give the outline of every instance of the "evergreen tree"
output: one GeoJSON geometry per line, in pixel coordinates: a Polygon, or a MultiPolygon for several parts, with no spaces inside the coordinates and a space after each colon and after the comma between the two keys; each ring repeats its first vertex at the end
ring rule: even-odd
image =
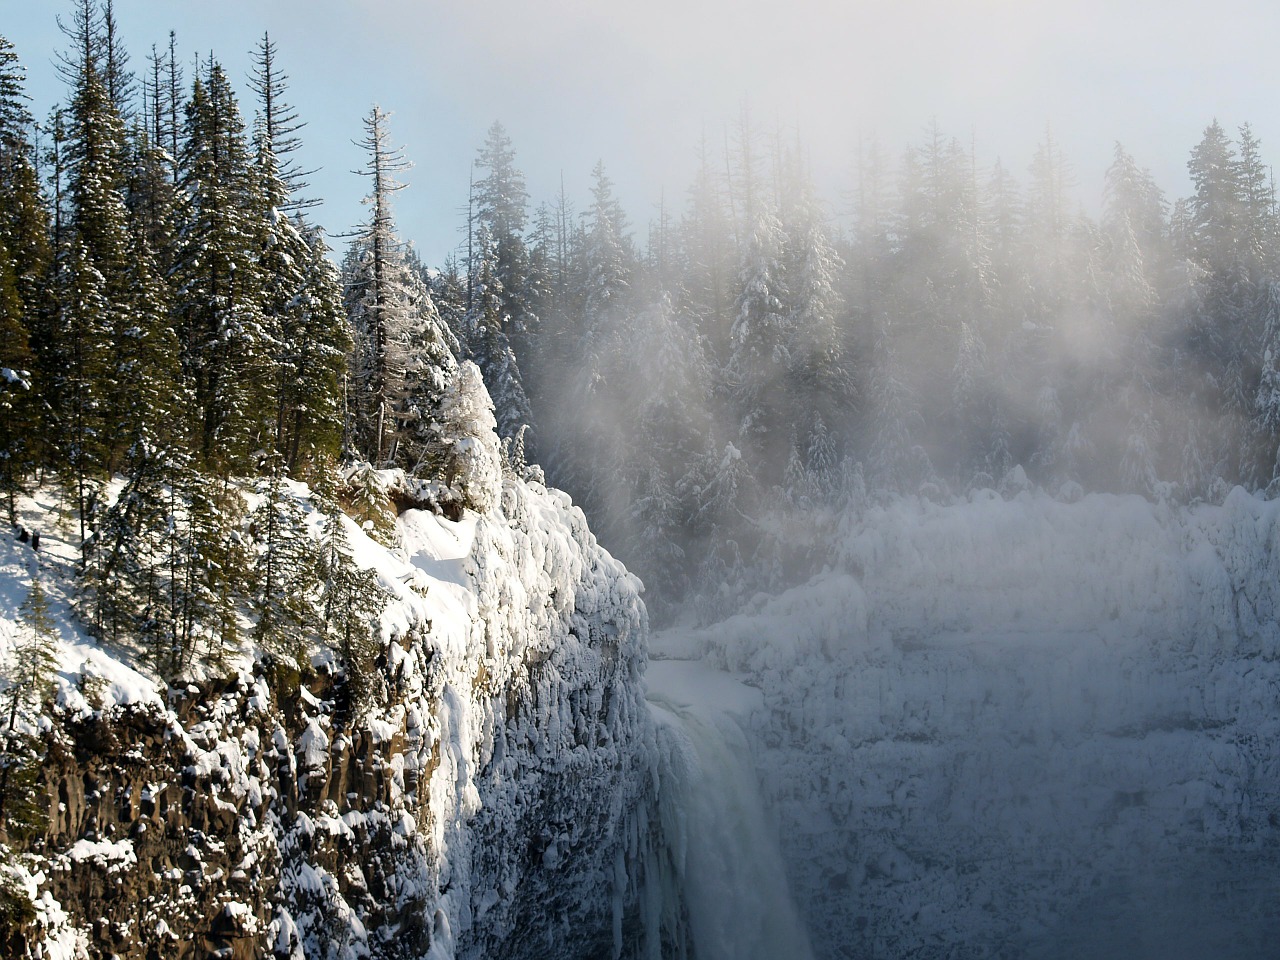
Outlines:
{"type": "Polygon", "coordinates": [[[464,508],[486,513],[495,507],[501,492],[502,474],[501,444],[497,435],[492,402],[486,390],[478,366],[465,360],[450,379],[442,395],[425,444],[419,470],[439,479],[442,485],[441,502],[451,511],[459,511],[464,508]]]}
{"type": "Polygon", "coordinates": [[[1190,203],[1190,238],[1192,254],[1212,271],[1228,270],[1237,256],[1238,231],[1242,202],[1236,154],[1224,130],[1216,120],[1205,130],[1201,141],[1193,150],[1187,166],[1195,191],[1190,203]]]}
{"type": "Polygon", "coordinates": [[[201,462],[218,471],[244,469],[274,419],[270,342],[262,313],[260,280],[255,262],[258,219],[240,113],[222,66],[210,60],[205,80],[197,78],[187,110],[186,143],[181,157],[182,225],[173,277],[177,288],[175,314],[182,351],[182,369],[194,403],[194,440],[201,462]]]}
{"type": "Polygon", "coordinates": [[[1246,123],[1239,128],[1237,175],[1240,198],[1240,250],[1244,268],[1254,284],[1260,283],[1263,273],[1271,273],[1276,263],[1276,243],[1280,236],[1280,225],[1277,221],[1276,200],[1269,167],[1262,158],[1260,141],[1254,136],[1250,125],[1246,123]]]}
{"type": "Polygon", "coordinates": [[[127,153],[123,123],[107,85],[109,68],[120,68],[122,55],[87,2],[82,2],[66,32],[74,48],[63,60],[73,87],[68,116],[65,151],[69,233],[58,253],[69,279],[55,288],[63,319],[60,330],[84,341],[53,346],[63,372],[71,380],[74,415],[64,420],[58,438],[75,475],[82,527],[89,504],[85,492],[112,468],[123,449],[108,427],[118,419],[114,350],[122,332],[132,324],[129,299],[130,279],[129,218],[123,195],[127,153]]]}
{"type": "Polygon", "coordinates": [[[293,660],[302,668],[308,668],[310,642],[315,633],[315,609],[319,588],[316,549],[300,502],[286,486],[282,475],[283,461],[277,456],[269,463],[270,473],[258,480],[255,489],[260,502],[249,518],[249,525],[257,543],[251,582],[256,620],[253,636],[259,646],[293,660]]]}
{"type": "Polygon", "coordinates": [[[304,170],[293,155],[301,148],[301,139],[297,134],[306,124],[299,117],[295,109],[285,101],[288,88],[288,76],[282,72],[277,63],[277,46],[265,32],[252,54],[254,67],[250,82],[259,103],[259,120],[262,136],[270,146],[278,165],[278,175],[285,188],[280,208],[285,212],[292,213],[315,206],[319,201],[308,199],[302,196],[309,185],[306,179],[316,171],[304,170]]]}
{"type": "Polygon", "coordinates": [[[0,832],[10,837],[26,839],[41,834],[48,820],[47,804],[39,789],[41,752],[35,738],[18,727],[19,716],[24,707],[38,712],[52,693],[54,675],[58,665],[56,645],[57,635],[38,572],[33,578],[29,592],[19,611],[19,636],[4,670],[7,683],[0,691],[0,714],[6,723],[0,742],[0,832]]]}
{"type": "Polygon", "coordinates": [[[260,123],[254,178],[258,209],[256,265],[261,288],[260,301],[273,376],[271,418],[265,431],[290,472],[337,454],[341,439],[342,385],[350,340],[341,302],[341,286],[335,270],[328,262],[319,230],[307,230],[304,237],[301,221],[292,221],[283,213],[288,204],[288,185],[278,171],[272,142],[266,126],[260,123]]]}
{"type": "Polygon", "coordinates": [[[1251,432],[1254,446],[1251,466],[1256,486],[1267,487],[1280,477],[1280,283],[1273,281],[1266,286],[1262,315],[1263,324],[1262,361],[1251,432]]]}
{"type": "Polygon", "coordinates": [[[53,692],[54,677],[58,666],[56,629],[38,570],[33,576],[27,596],[20,607],[18,617],[20,631],[6,671],[8,683],[0,700],[0,714],[4,717],[7,732],[11,734],[16,729],[19,713],[24,707],[38,711],[53,692]]]}
{"type": "Polygon", "coordinates": [[[0,36],[0,490],[6,498],[10,520],[14,521],[14,497],[34,468],[39,454],[40,378],[36,375],[35,358],[30,341],[33,330],[39,335],[39,315],[44,306],[42,285],[49,263],[46,216],[41,201],[28,134],[31,122],[23,89],[24,74],[10,43],[0,36]]]}
{"type": "Polygon", "coordinates": [[[379,466],[418,463],[420,452],[414,438],[434,419],[433,412],[456,366],[457,343],[438,315],[427,288],[410,268],[391,213],[391,196],[404,187],[393,178],[409,166],[400,151],[391,148],[386,113],[375,105],[365,121],[366,137],[359,143],[370,155],[362,173],[371,179],[371,189],[365,200],[372,212],[350,247],[343,265],[344,300],[354,340],[348,384],[349,438],[356,453],[379,466]]]}
{"type": "Polygon", "coordinates": [[[762,211],[746,241],[739,277],[740,290],[726,377],[735,402],[738,432],[758,478],[767,486],[778,481],[791,443],[785,387],[792,367],[793,319],[785,307],[788,297],[782,259],[784,241],[780,225],[773,213],[762,211]]]}
{"type": "Polygon", "coordinates": [[[337,653],[343,672],[352,721],[357,721],[371,709],[376,689],[375,661],[381,646],[376,619],[385,600],[385,593],[373,571],[359,567],[354,561],[346,526],[349,521],[343,513],[335,494],[336,479],[328,469],[315,489],[316,506],[323,514],[317,558],[317,573],[320,586],[320,610],[324,641],[337,653]]]}
{"type": "Polygon", "coordinates": [[[842,305],[836,288],[844,264],[827,238],[812,183],[796,157],[789,166],[784,212],[784,273],[787,279],[786,303],[788,334],[787,429],[794,441],[807,438],[820,422],[833,421],[849,408],[852,392],[850,379],[845,368],[837,317],[842,305]]]}
{"type": "Polygon", "coordinates": [[[471,304],[464,322],[468,357],[478,365],[494,404],[499,436],[505,439],[516,436],[532,419],[528,400],[525,394],[520,371],[508,332],[511,317],[505,311],[504,287],[501,281],[499,251],[486,226],[482,226],[476,242],[479,253],[474,261],[470,300],[471,304]]]}

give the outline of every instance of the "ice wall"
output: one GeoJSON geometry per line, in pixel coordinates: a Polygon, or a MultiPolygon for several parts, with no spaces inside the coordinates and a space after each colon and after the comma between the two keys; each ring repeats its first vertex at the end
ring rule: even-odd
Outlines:
{"type": "Polygon", "coordinates": [[[787,869],[818,957],[1271,957],[1280,932],[1280,671],[1276,600],[1280,594],[1280,510],[1238,490],[1222,505],[1179,510],[1133,498],[1094,496],[1070,505],[1027,494],[1007,502],[990,493],[949,507],[906,500],[847,519],[836,544],[837,569],[709,629],[655,640],[658,655],[702,655],[763,691],[749,726],[757,769],[780,826],[787,869]]]}

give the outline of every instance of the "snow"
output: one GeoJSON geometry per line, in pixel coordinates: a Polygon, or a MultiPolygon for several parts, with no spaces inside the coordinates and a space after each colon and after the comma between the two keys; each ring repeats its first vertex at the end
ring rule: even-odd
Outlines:
{"type": "Polygon", "coordinates": [[[104,868],[112,874],[128,871],[137,865],[137,861],[132,842],[127,839],[114,842],[104,840],[94,841],[80,839],[66,852],[66,857],[75,864],[88,862],[104,868]]]}

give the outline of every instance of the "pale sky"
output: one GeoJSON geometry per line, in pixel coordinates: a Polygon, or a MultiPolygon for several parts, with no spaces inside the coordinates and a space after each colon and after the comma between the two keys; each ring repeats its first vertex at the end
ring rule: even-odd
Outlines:
{"type": "MultiPolygon", "coordinates": [[[[664,191],[668,205],[684,201],[702,132],[717,146],[745,103],[758,127],[793,137],[797,126],[834,213],[840,213],[859,137],[875,137],[893,158],[935,117],[944,133],[975,142],[980,164],[1000,158],[1020,181],[1048,123],[1074,166],[1081,203],[1096,209],[1113,142],[1119,138],[1173,198],[1186,193],[1186,156],[1215,115],[1229,131],[1249,120],[1268,157],[1280,156],[1280,55],[1280,4],[1241,0],[1087,0],[1051,4],[1027,0],[793,0],[788,5],[760,0],[452,0],[443,3],[405,0],[116,0],[116,15],[137,70],[153,42],[162,48],[172,27],[187,62],[212,50],[241,88],[241,109],[252,118],[248,52],[266,29],[279,46],[279,64],[291,79],[290,98],[305,121],[303,165],[322,168],[311,190],[327,202],[313,216],[335,234],[359,222],[364,181],[348,172],[361,165],[361,119],[375,101],[392,113],[392,135],[415,164],[395,205],[402,233],[435,265],[458,243],[470,164],[493,119],[508,127],[534,203],[556,194],[562,173],[570,196],[583,207],[591,169],[602,158],[641,233],[664,191]]],[[[68,2],[1,0],[3,31],[26,65],[36,115],[43,118],[64,91],[53,72],[53,51],[66,47],[53,19],[70,11],[68,2]]]]}

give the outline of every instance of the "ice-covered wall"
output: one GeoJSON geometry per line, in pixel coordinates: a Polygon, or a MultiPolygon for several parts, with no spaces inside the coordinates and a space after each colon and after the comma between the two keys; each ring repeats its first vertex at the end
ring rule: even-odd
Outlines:
{"type": "Polygon", "coordinates": [[[757,770],[778,818],[790,880],[818,957],[1272,957],[1280,932],[1280,508],[1236,490],[1223,505],[1180,510],[1131,498],[1092,496],[1070,505],[1027,493],[1009,502],[989,494],[948,506],[906,500],[850,518],[838,535],[836,569],[705,631],[656,638],[655,649],[677,657],[701,654],[762,689],[763,704],[750,721],[757,770]]]}

